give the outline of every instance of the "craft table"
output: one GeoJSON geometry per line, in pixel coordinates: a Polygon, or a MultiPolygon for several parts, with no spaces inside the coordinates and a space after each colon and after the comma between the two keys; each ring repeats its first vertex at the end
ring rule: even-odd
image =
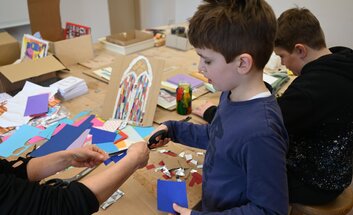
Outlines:
{"type": "MultiPolygon", "coordinates": [[[[127,214],[131,215],[138,214],[165,214],[157,210],[156,189],[156,183],[157,179],[164,179],[161,172],[156,172],[152,169],[148,170],[144,168],[135,173],[120,189],[126,194],[115,203],[105,210],[100,209],[96,214],[127,214]]],[[[80,65],[69,66],[70,73],[60,72],[59,76],[63,78],[71,75],[81,78],[85,80],[89,90],[87,94],[68,101],[63,102],[62,105],[74,116],[84,110],[91,110],[93,114],[99,115],[101,112],[108,86],[108,84],[87,75],[82,72],[91,70],[80,65]]],[[[181,51],[163,46],[140,51],[134,54],[141,54],[147,57],[151,57],[164,60],[165,64],[162,79],[165,80],[173,74],[175,70],[187,72],[197,71],[199,58],[194,50],[181,51]]],[[[181,165],[186,168],[187,180],[186,179],[189,207],[195,206],[201,200],[201,190],[202,184],[195,184],[191,187],[189,184],[191,179],[190,172],[191,169],[197,169],[195,165],[190,163],[185,162],[185,158],[175,157],[161,153],[154,149],[150,154],[149,164],[153,164],[157,167],[159,162],[163,160],[167,164],[168,168],[173,168],[181,165]]],[[[170,143],[162,149],[167,149],[178,154],[183,151],[192,154],[194,159],[198,161],[202,165],[204,156],[198,155],[201,150],[183,146],[179,144],[170,143]]],[[[175,111],[170,111],[157,107],[154,119],[157,122],[162,122],[168,120],[179,120],[186,117],[177,114],[175,111]]],[[[214,101],[216,104],[219,97],[219,93],[212,94],[208,93],[193,101],[193,104],[199,104],[208,100],[214,101]]],[[[95,55],[119,57],[119,54],[103,49],[100,44],[95,44],[95,55]]],[[[66,178],[74,175],[81,170],[73,168],[60,174],[60,177],[66,178]]],[[[191,114],[192,117],[191,122],[198,123],[206,123],[201,118],[191,114]]],[[[94,174],[107,167],[103,165],[101,165],[90,174],[94,174]]],[[[198,173],[202,174],[202,169],[198,169],[198,173]]],[[[176,180],[175,176],[171,179],[176,180]]]]}
{"type": "MultiPolygon", "coordinates": [[[[138,214],[166,214],[157,211],[156,188],[156,183],[157,179],[163,179],[161,172],[156,172],[152,169],[143,168],[137,171],[120,189],[126,194],[115,203],[105,210],[100,209],[96,214],[117,214],[122,215],[127,214],[131,215],[138,214]]],[[[84,110],[91,110],[93,114],[99,115],[102,109],[106,92],[109,85],[83,73],[89,69],[80,65],[69,66],[70,72],[68,73],[61,72],[58,76],[65,77],[71,75],[82,78],[86,81],[89,90],[88,94],[76,98],[72,100],[63,102],[63,106],[74,116],[84,110]]],[[[134,54],[141,54],[147,57],[151,57],[164,60],[165,64],[162,80],[166,80],[176,70],[184,72],[188,72],[197,71],[199,58],[194,49],[187,51],[181,51],[163,46],[140,51],[134,54]]],[[[185,159],[178,156],[174,157],[161,153],[154,149],[150,154],[150,159],[148,164],[153,164],[157,167],[159,162],[163,160],[167,164],[168,168],[179,167],[181,166],[187,169],[186,174],[186,178],[189,208],[193,207],[200,201],[202,184],[189,185],[191,178],[189,173],[191,169],[197,169],[195,165],[190,163],[185,162],[185,159]]],[[[202,150],[183,146],[179,144],[170,143],[164,148],[177,154],[183,151],[192,154],[194,159],[198,161],[202,165],[204,156],[199,155],[202,150]]],[[[157,107],[156,112],[153,120],[158,123],[168,120],[179,120],[186,117],[177,114],[175,111],[170,111],[157,107]]],[[[216,104],[219,98],[219,93],[208,93],[193,101],[193,105],[199,105],[204,102],[210,101],[216,104]]],[[[120,55],[103,49],[100,44],[95,44],[95,55],[115,57],[120,55]]],[[[61,177],[71,177],[81,170],[73,168],[62,173],[61,177]]],[[[191,114],[192,117],[191,122],[198,123],[206,123],[201,118],[191,114]]],[[[101,165],[90,174],[94,174],[104,169],[107,166],[101,165]]],[[[282,92],[289,84],[288,82],[280,91],[282,92]]],[[[198,173],[202,173],[202,169],[198,169],[198,173]]],[[[174,175],[172,180],[176,180],[174,175]]]]}

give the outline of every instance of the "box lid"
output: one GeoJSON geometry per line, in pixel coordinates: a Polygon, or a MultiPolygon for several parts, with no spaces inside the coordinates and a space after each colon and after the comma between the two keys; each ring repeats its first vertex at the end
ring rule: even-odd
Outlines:
{"type": "Polygon", "coordinates": [[[80,62],[84,62],[88,60],[93,58],[94,56],[92,41],[91,35],[82,35],[82,36],[50,43],[50,48],[51,50],[54,54],[65,66],[69,66],[80,62]]]}
{"type": "Polygon", "coordinates": [[[29,60],[16,64],[7,65],[2,67],[0,67],[0,73],[2,73],[9,81],[13,83],[18,81],[25,80],[30,78],[35,77],[52,72],[65,69],[67,68],[61,63],[53,56],[46,56],[48,57],[38,59],[36,60],[29,60]]]}
{"type": "Polygon", "coordinates": [[[116,34],[111,35],[106,37],[106,40],[109,42],[123,46],[131,45],[132,44],[146,40],[153,39],[153,35],[150,33],[143,32],[141,31],[135,30],[133,31],[123,32],[116,34]]]}

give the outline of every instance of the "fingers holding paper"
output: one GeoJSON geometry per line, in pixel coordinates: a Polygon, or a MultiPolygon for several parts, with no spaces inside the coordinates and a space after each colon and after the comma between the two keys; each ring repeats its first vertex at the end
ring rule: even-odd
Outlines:
{"type": "Polygon", "coordinates": [[[127,151],[127,157],[129,157],[129,159],[134,159],[137,166],[137,168],[141,168],[147,165],[147,164],[149,157],[149,150],[147,146],[147,143],[143,141],[132,144],[127,151]]]}
{"type": "Polygon", "coordinates": [[[109,158],[108,154],[95,145],[87,145],[87,146],[80,148],[76,148],[71,150],[73,154],[71,162],[71,165],[75,167],[93,167],[101,163],[108,158],[109,158]]]}
{"type": "Polygon", "coordinates": [[[178,205],[175,203],[173,203],[173,209],[181,215],[189,215],[191,214],[191,210],[187,208],[182,207],[178,205]]]}

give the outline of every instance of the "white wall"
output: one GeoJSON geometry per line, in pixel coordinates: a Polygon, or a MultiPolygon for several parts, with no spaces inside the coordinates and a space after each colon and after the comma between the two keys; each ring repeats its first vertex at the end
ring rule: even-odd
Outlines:
{"type": "Polygon", "coordinates": [[[353,48],[353,28],[351,23],[353,20],[353,0],[341,0],[337,1],[333,0],[305,0],[307,1],[299,0],[266,0],[273,8],[275,12],[277,17],[285,10],[296,6],[308,8],[319,20],[325,34],[327,45],[329,47],[335,46],[339,45],[348,47],[353,48]]]}
{"type": "Polygon", "coordinates": [[[145,29],[146,28],[154,28],[152,27],[167,25],[176,23],[175,22],[175,2],[180,0],[140,0],[140,18],[141,28],[145,29]]]}
{"type": "MultiPolygon", "coordinates": [[[[107,0],[61,0],[60,5],[60,11],[61,15],[62,25],[64,27],[67,21],[89,26],[92,28],[92,35],[93,41],[97,41],[98,38],[106,36],[110,34],[110,30],[108,9],[108,5],[107,0]]],[[[12,4],[13,0],[0,0],[0,13],[1,11],[0,18],[5,15],[11,21],[10,25],[11,26],[16,25],[22,20],[28,19],[28,15],[27,2],[22,0],[19,2],[13,3],[12,4]],[[19,16],[7,16],[3,13],[5,8],[10,8],[11,12],[17,8],[19,12],[27,12],[23,15],[19,16]],[[19,22],[16,22],[15,17],[19,17],[19,22]]],[[[23,25],[4,29],[14,36],[17,40],[21,41],[22,35],[26,33],[31,33],[30,25],[23,25]]],[[[3,26],[9,26],[4,21],[3,24],[0,28],[3,26]]]]}
{"type": "MultiPolygon", "coordinates": [[[[272,7],[277,17],[285,10],[296,6],[305,7],[312,11],[314,15],[318,18],[325,33],[327,44],[328,47],[340,45],[353,48],[353,28],[351,23],[353,20],[353,0],[340,0],[338,1],[330,0],[266,0],[272,7]]],[[[161,1],[153,0],[140,0],[142,13],[141,20],[142,18],[142,28],[171,24],[167,22],[174,19],[176,23],[181,23],[187,21],[187,19],[193,15],[198,6],[203,0],[165,0],[161,1]],[[174,6],[174,13],[169,7],[174,6]],[[175,16],[173,19],[173,13],[175,16]]]]}
{"type": "Polygon", "coordinates": [[[71,22],[78,23],[84,25],[90,26],[92,30],[92,37],[93,41],[97,41],[98,38],[110,35],[109,13],[107,0],[61,0],[61,5],[60,5],[62,25],[64,26],[66,22],[71,22]]]}
{"type": "MultiPolygon", "coordinates": [[[[329,47],[337,45],[347,46],[353,49],[353,28],[351,23],[353,19],[353,0],[338,0],[340,1],[329,0],[267,0],[274,10],[277,16],[286,9],[291,8],[297,5],[301,7],[305,7],[311,10],[319,19],[326,36],[326,40],[329,47]]],[[[99,38],[110,34],[108,7],[107,0],[77,0],[73,1],[67,0],[61,0],[61,14],[63,26],[66,21],[70,21],[84,24],[92,27],[92,35],[94,42],[99,38]]],[[[203,0],[140,0],[141,14],[141,28],[150,28],[165,25],[184,22],[193,15],[197,7],[203,0]]],[[[28,33],[29,26],[26,26],[21,28],[11,29],[15,34],[28,33]]],[[[0,0],[2,3],[6,2],[11,0],[0,0]]],[[[3,9],[3,4],[0,4],[1,8],[3,9]]]]}

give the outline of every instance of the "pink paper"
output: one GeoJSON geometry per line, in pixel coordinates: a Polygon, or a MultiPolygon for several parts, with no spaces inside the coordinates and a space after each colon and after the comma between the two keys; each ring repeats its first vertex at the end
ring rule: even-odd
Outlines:
{"type": "Polygon", "coordinates": [[[95,118],[90,122],[93,123],[94,128],[95,127],[99,127],[104,125],[104,121],[103,121],[100,119],[96,117],[97,118],[95,118]]]}
{"type": "Polygon", "coordinates": [[[61,124],[57,127],[53,133],[53,135],[55,135],[61,130],[65,127],[65,125],[67,124],[63,123],[61,124]]]}

